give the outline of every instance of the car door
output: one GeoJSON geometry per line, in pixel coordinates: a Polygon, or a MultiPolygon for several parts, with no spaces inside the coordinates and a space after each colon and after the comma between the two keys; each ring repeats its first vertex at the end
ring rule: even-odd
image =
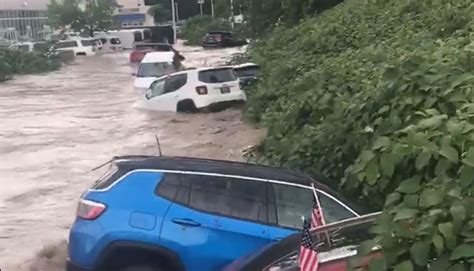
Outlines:
{"type": "MultiPolygon", "coordinates": [[[[301,229],[305,218],[310,218],[313,205],[313,192],[311,187],[300,185],[289,185],[272,183],[269,195],[269,221],[275,225],[268,229],[271,240],[278,241],[301,229]]],[[[345,205],[336,198],[325,191],[317,190],[319,200],[321,204],[322,211],[325,222],[327,224],[353,217],[358,216],[358,214],[345,205]]]]}
{"type": "Polygon", "coordinates": [[[176,111],[179,98],[179,94],[177,91],[184,86],[187,82],[187,74],[179,74],[167,77],[154,82],[151,86],[145,97],[148,101],[148,105],[154,110],[167,111],[176,111]]]}
{"type": "Polygon", "coordinates": [[[164,246],[178,253],[185,265],[186,270],[195,271],[220,270],[235,259],[269,243],[267,220],[267,185],[263,182],[257,182],[226,177],[199,175],[183,175],[181,179],[180,188],[177,193],[175,203],[170,206],[163,224],[160,237],[164,246]]]}

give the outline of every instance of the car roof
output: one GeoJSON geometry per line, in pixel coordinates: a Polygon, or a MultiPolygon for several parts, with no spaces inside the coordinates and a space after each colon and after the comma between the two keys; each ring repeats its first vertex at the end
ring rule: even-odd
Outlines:
{"type": "Polygon", "coordinates": [[[220,160],[200,158],[182,157],[158,156],[120,156],[115,161],[118,167],[123,167],[130,171],[137,169],[175,170],[178,171],[190,171],[211,173],[215,174],[232,175],[245,177],[278,180],[305,185],[309,185],[315,181],[308,175],[304,173],[299,173],[288,169],[278,168],[248,163],[231,161],[220,160]]]}
{"type": "Polygon", "coordinates": [[[254,66],[259,67],[259,65],[254,63],[252,63],[248,62],[250,63],[245,63],[233,66],[235,69],[248,67],[252,67],[254,66]]]}
{"type": "Polygon", "coordinates": [[[232,34],[232,32],[230,31],[209,31],[208,34],[232,34]]]}
{"type": "Polygon", "coordinates": [[[146,54],[142,61],[142,63],[147,63],[166,62],[173,62],[174,52],[151,52],[146,54]]]}

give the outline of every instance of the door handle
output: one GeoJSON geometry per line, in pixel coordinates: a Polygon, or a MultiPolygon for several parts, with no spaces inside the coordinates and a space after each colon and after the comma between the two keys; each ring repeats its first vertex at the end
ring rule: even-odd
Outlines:
{"type": "Polygon", "coordinates": [[[202,225],[200,223],[190,219],[186,218],[175,218],[171,220],[173,223],[185,226],[198,227],[202,225]]]}

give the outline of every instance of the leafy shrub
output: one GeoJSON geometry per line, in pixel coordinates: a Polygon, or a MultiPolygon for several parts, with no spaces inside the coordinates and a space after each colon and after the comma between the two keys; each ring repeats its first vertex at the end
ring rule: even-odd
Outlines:
{"type": "Polygon", "coordinates": [[[472,213],[474,170],[474,74],[474,3],[470,0],[375,0],[371,1],[350,0],[316,17],[305,20],[293,28],[280,27],[265,39],[257,43],[251,52],[252,59],[261,65],[263,77],[250,97],[247,112],[248,116],[268,126],[268,136],[258,148],[260,162],[286,166],[312,173],[323,173],[330,181],[329,186],[341,188],[348,197],[359,201],[374,211],[384,207],[384,214],[374,229],[378,236],[374,241],[382,246],[385,258],[372,263],[372,270],[468,270],[474,260],[474,217],[472,213]]]}
{"type": "Polygon", "coordinates": [[[35,53],[25,52],[17,50],[12,50],[2,49],[0,52],[0,81],[4,81],[10,78],[14,74],[22,74],[39,73],[54,70],[59,68],[60,64],[56,54],[49,50],[42,52],[35,53]]]}

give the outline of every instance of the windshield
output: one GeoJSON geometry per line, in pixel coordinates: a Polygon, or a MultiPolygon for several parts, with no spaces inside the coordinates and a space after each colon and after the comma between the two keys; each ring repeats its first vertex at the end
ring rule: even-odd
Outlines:
{"type": "Polygon", "coordinates": [[[158,77],[175,72],[176,71],[172,63],[170,62],[157,62],[155,63],[141,63],[137,74],[137,77],[158,77]]]}
{"type": "Polygon", "coordinates": [[[236,76],[232,68],[226,68],[222,69],[217,69],[202,71],[200,71],[198,75],[199,81],[206,83],[220,83],[233,81],[237,80],[236,76]]]}

